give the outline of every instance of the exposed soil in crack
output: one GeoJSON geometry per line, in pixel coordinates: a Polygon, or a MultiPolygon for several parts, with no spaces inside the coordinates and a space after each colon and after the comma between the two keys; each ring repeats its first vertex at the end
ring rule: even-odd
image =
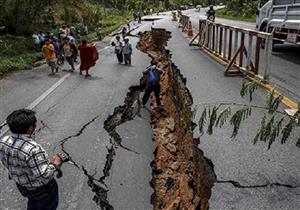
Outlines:
{"type": "Polygon", "coordinates": [[[152,115],[152,128],[156,145],[155,158],[151,165],[153,169],[153,176],[151,184],[154,190],[151,201],[155,210],[162,209],[171,210],[175,209],[192,210],[207,210],[209,207],[209,201],[211,194],[211,190],[216,180],[216,176],[213,169],[214,166],[210,160],[204,157],[203,153],[198,147],[199,139],[193,139],[193,130],[195,127],[192,121],[192,108],[193,100],[191,95],[186,86],[186,80],[182,75],[177,67],[172,63],[170,52],[165,49],[167,42],[170,38],[171,34],[163,29],[152,29],[152,31],[142,33],[138,45],[138,49],[152,57],[166,73],[161,77],[161,100],[165,110],[162,114],[154,102],[151,103],[152,115]]]}

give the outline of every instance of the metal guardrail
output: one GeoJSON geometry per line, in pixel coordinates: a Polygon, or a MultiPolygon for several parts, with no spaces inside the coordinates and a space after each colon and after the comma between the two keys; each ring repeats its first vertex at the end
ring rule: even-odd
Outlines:
{"type": "Polygon", "coordinates": [[[257,77],[265,81],[269,80],[270,66],[270,58],[272,47],[272,34],[230,26],[224,24],[216,23],[203,19],[199,19],[199,33],[194,37],[190,43],[190,45],[196,45],[208,51],[215,56],[224,61],[227,65],[225,72],[225,76],[232,76],[244,74],[257,77]]]}
{"type": "Polygon", "coordinates": [[[179,18],[179,24],[180,22],[179,28],[182,28],[182,32],[187,31],[188,27],[188,24],[190,20],[189,16],[184,15],[180,12],[182,11],[178,12],[179,18]]]}

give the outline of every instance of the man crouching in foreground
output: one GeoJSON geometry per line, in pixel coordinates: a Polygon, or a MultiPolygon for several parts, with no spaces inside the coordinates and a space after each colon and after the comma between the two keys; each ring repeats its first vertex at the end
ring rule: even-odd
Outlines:
{"type": "Polygon", "coordinates": [[[23,196],[28,198],[27,210],[55,210],[58,205],[58,186],[56,181],[54,178],[54,173],[62,164],[63,160],[63,156],[59,154],[54,155],[51,162],[48,160],[48,156],[44,149],[32,138],[36,127],[37,120],[34,112],[30,110],[22,109],[13,112],[8,116],[6,121],[12,134],[1,139],[0,144],[0,159],[2,163],[8,170],[9,178],[14,180],[20,192],[23,196]]]}

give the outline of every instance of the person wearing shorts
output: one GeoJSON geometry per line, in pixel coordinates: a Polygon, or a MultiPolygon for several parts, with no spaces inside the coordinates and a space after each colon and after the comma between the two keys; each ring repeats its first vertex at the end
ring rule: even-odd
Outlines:
{"type": "Polygon", "coordinates": [[[51,73],[54,74],[57,72],[58,72],[58,66],[56,64],[56,58],[55,49],[53,45],[53,43],[52,45],[48,39],[45,40],[45,44],[42,49],[42,50],[44,54],[44,56],[46,59],[46,61],[48,65],[51,69],[51,73]]]}

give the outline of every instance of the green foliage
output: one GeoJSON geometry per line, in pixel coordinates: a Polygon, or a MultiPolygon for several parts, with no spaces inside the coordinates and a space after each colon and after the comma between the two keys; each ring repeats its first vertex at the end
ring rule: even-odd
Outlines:
{"type": "Polygon", "coordinates": [[[0,36],[0,76],[10,71],[14,70],[27,69],[32,67],[33,63],[41,59],[42,58],[42,54],[40,53],[36,53],[33,48],[33,44],[31,38],[20,37],[10,36],[12,35],[7,35],[5,36],[0,36]]]}
{"type": "Polygon", "coordinates": [[[227,106],[229,107],[227,107],[222,111],[220,113],[217,119],[215,126],[220,128],[225,124],[227,120],[231,115],[231,107],[227,106]]]}
{"type": "Polygon", "coordinates": [[[12,57],[1,57],[0,62],[0,76],[1,76],[5,73],[15,70],[22,70],[32,68],[35,62],[42,59],[43,58],[42,53],[26,53],[24,54],[12,57]]]}
{"type": "Polygon", "coordinates": [[[249,97],[250,102],[252,102],[254,92],[258,89],[259,85],[259,84],[255,82],[245,81],[242,84],[242,89],[241,87],[240,93],[241,97],[245,97],[247,94],[249,97]]]}
{"type": "Polygon", "coordinates": [[[216,107],[218,106],[214,106],[211,110],[209,106],[209,108],[208,112],[209,122],[208,126],[207,133],[211,135],[213,132],[213,128],[216,122],[217,118],[217,112],[220,107],[221,106],[216,107]]]}
{"type": "Polygon", "coordinates": [[[256,11],[259,1],[257,0],[248,1],[246,0],[226,0],[224,1],[226,4],[226,10],[232,14],[232,15],[237,17],[239,16],[246,17],[250,17],[254,15],[256,11]]]}
{"type": "Polygon", "coordinates": [[[237,15],[231,11],[225,8],[222,9],[218,9],[216,12],[216,17],[227,19],[233,20],[237,20],[242,21],[251,22],[255,23],[256,21],[256,16],[254,12],[251,16],[244,17],[246,16],[238,15],[237,15]]]}
{"type": "Polygon", "coordinates": [[[268,149],[270,149],[272,144],[274,143],[276,139],[280,134],[281,128],[282,130],[282,125],[284,121],[284,117],[279,120],[275,120],[275,118],[273,115],[271,118],[267,123],[266,119],[266,115],[264,115],[264,116],[261,123],[261,127],[260,127],[258,132],[254,139],[254,144],[256,144],[258,140],[262,141],[263,142],[269,142],[268,145],[268,149]]]}
{"type": "Polygon", "coordinates": [[[286,142],[290,136],[294,127],[295,127],[295,123],[293,119],[291,119],[287,125],[286,125],[282,131],[282,137],[281,142],[282,144],[286,143],[286,142]]]}
{"type": "Polygon", "coordinates": [[[25,52],[34,52],[34,48],[33,43],[31,38],[27,38],[19,36],[16,36],[6,35],[4,36],[0,36],[0,57],[5,56],[15,56],[25,52]]]}
{"type": "Polygon", "coordinates": [[[233,131],[231,137],[231,138],[235,138],[237,135],[242,121],[246,120],[250,115],[251,117],[252,109],[251,107],[246,107],[237,111],[232,117],[230,121],[230,124],[234,126],[233,131]]]}
{"type": "Polygon", "coordinates": [[[274,94],[275,94],[274,90],[271,90],[273,91],[268,94],[266,104],[267,102],[267,108],[269,112],[269,114],[273,114],[278,108],[282,99],[282,96],[275,97],[274,94]]]}
{"type": "Polygon", "coordinates": [[[200,118],[199,119],[198,123],[199,129],[200,134],[203,135],[204,133],[204,127],[206,122],[207,114],[207,109],[205,106],[204,109],[202,113],[200,118]]]}
{"type": "MultiPolygon", "coordinates": [[[[296,127],[300,127],[300,103],[298,106],[298,110],[293,117],[284,112],[278,111],[282,96],[275,97],[275,92],[273,91],[267,95],[265,108],[251,104],[255,90],[258,88],[258,84],[253,82],[244,82],[241,89],[240,94],[243,97],[249,96],[250,104],[222,103],[215,105],[209,104],[204,106],[202,113],[198,122],[200,134],[203,135],[204,133],[205,126],[207,126],[206,134],[213,135],[213,126],[220,128],[230,119],[229,123],[233,128],[231,138],[234,139],[238,134],[242,122],[251,117],[253,109],[265,110],[265,112],[261,120],[260,125],[253,140],[253,145],[260,141],[268,144],[268,149],[270,149],[274,142],[281,136],[281,143],[284,144],[291,136],[296,127]],[[235,106],[242,108],[233,112],[231,108],[235,106]]],[[[300,136],[297,141],[296,146],[300,148],[300,136]]]]}

